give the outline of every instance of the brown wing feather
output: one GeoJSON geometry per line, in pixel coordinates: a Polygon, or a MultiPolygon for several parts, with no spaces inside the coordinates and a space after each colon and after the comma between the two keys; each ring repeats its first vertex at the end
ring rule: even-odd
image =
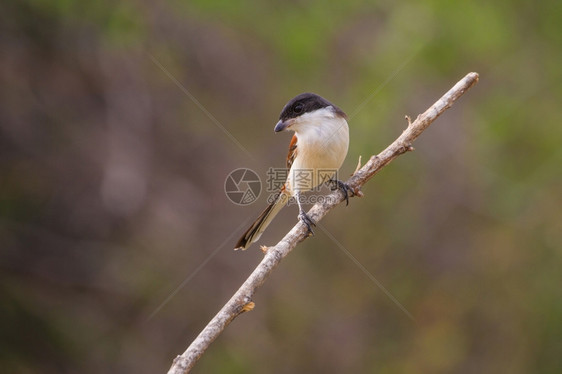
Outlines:
{"type": "Polygon", "coordinates": [[[289,150],[287,158],[287,168],[290,169],[297,155],[297,136],[293,135],[289,146],[289,150]]]}

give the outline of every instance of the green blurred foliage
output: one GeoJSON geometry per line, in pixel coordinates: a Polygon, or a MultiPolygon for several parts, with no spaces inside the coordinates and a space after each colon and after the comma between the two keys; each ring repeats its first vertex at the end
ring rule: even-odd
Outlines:
{"type": "MultiPolygon", "coordinates": [[[[247,208],[230,203],[223,192],[227,173],[239,167],[253,168],[265,179],[268,167],[282,167],[289,136],[271,131],[284,103],[299,92],[315,91],[339,105],[350,116],[351,146],[342,176],[354,170],[359,155],[365,160],[385,147],[406,127],[404,116],[420,113],[470,70],[480,72],[480,82],[418,139],[415,152],[398,158],[364,187],[365,197],[333,211],[322,224],[415,318],[412,322],[321,229],[288,257],[256,295],[256,309],[238,318],[213,344],[192,372],[202,373],[395,373],[409,372],[432,373],[557,373],[561,371],[562,311],[562,194],[561,107],[562,97],[562,3],[558,1],[456,1],[397,2],[245,1],[102,2],[9,0],[0,5],[0,263],[2,274],[0,317],[0,365],[11,373],[164,372],[238,287],[262,257],[257,244],[244,254],[230,251],[236,238],[265,205],[265,196],[247,208]]],[[[295,222],[296,208],[285,209],[260,242],[273,245],[295,222]]]]}

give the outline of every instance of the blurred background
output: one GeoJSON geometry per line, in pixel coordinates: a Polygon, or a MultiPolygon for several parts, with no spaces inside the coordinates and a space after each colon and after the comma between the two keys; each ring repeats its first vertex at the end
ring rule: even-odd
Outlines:
{"type": "MultiPolygon", "coordinates": [[[[562,177],[561,173],[562,9],[561,1],[349,1],[345,2],[220,0],[83,2],[68,0],[6,0],[0,7],[0,366],[9,373],[164,373],[245,279],[263,256],[257,244],[241,254],[232,250],[240,234],[267,204],[264,190],[255,204],[235,206],[224,193],[225,178],[234,168],[251,168],[265,181],[269,167],[283,167],[290,135],[272,132],[283,105],[299,92],[314,91],[338,105],[350,116],[351,146],[340,175],[344,178],[353,171],[361,154],[364,162],[394,140],[406,126],[404,115],[417,116],[469,71],[479,72],[481,81],[414,143],[416,151],[400,157],[367,184],[364,197],[332,211],[321,224],[413,315],[413,321],[321,230],[291,253],[257,293],[255,310],[236,319],[201,358],[193,373],[559,373],[562,369],[562,177]]],[[[296,222],[297,208],[291,207],[280,215],[258,244],[274,245],[296,222]]]]}

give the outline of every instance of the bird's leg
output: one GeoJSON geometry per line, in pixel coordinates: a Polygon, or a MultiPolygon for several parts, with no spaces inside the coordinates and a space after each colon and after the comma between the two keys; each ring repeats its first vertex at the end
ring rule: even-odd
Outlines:
{"type": "Polygon", "coordinates": [[[295,195],[297,202],[299,210],[298,219],[303,222],[306,226],[308,230],[309,236],[314,234],[312,227],[316,225],[314,221],[306,214],[302,206],[300,199],[300,192],[296,192],[296,195],[295,195]]]}
{"type": "Polygon", "coordinates": [[[328,181],[332,184],[331,189],[333,191],[337,189],[341,190],[344,195],[345,200],[346,202],[346,206],[348,205],[350,196],[352,197],[356,195],[355,191],[347,184],[337,179],[331,179],[328,181]]]}

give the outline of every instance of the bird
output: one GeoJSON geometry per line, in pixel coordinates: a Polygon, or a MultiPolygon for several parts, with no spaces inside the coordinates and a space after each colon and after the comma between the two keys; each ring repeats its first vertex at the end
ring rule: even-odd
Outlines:
{"type": "Polygon", "coordinates": [[[333,189],[337,188],[341,189],[348,203],[348,194],[354,194],[348,185],[334,178],[346,157],[349,145],[349,127],[347,121],[347,115],[338,107],[319,95],[312,93],[302,93],[291,99],[283,108],[278,119],[273,132],[292,131],[295,133],[290,141],[286,164],[288,171],[286,181],[281,188],[273,202],[264,210],[242,236],[235,246],[235,250],[245,250],[253,243],[257,241],[273,219],[292,197],[297,201],[299,212],[297,218],[306,225],[309,235],[313,234],[312,227],[316,224],[305,212],[301,202],[302,194],[315,188],[327,181],[326,176],[333,184],[333,189]]]}

